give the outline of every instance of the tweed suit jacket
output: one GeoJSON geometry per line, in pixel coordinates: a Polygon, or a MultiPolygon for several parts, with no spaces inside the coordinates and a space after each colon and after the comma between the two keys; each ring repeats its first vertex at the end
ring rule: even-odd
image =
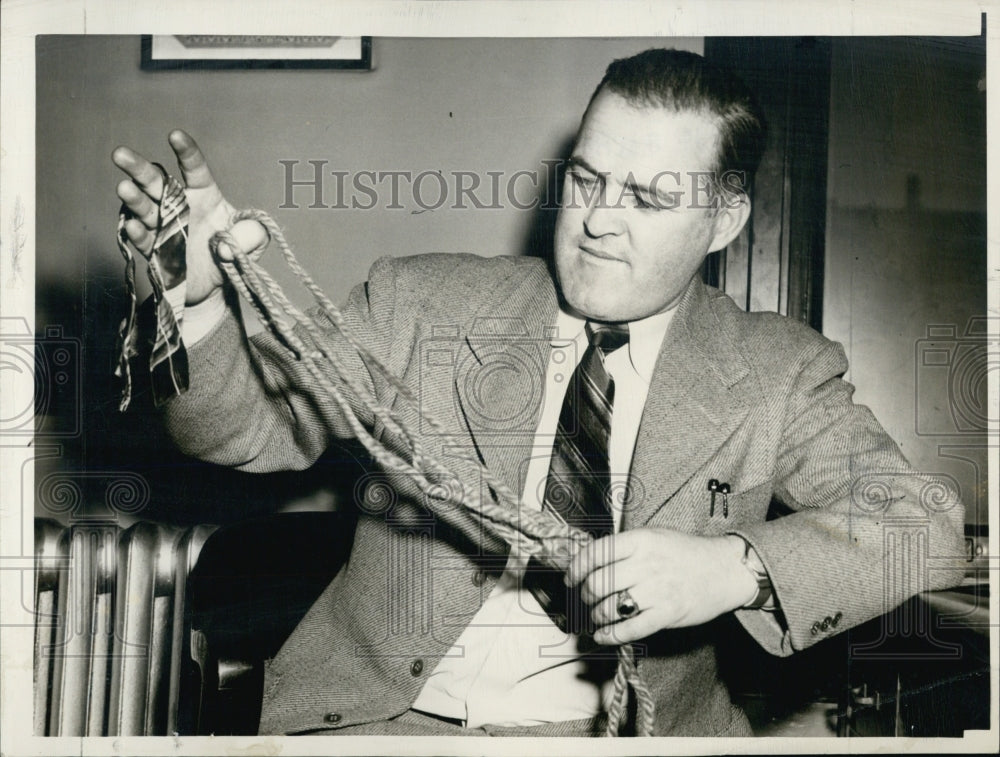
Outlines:
{"type": "MultiPolygon", "coordinates": [[[[694,280],[684,293],[662,346],[639,429],[630,476],[633,498],[623,517],[623,528],[662,527],[700,534],[738,533],[755,547],[769,573],[782,612],[736,611],[740,623],[764,648],[777,655],[790,654],[886,611],[916,591],[950,586],[961,580],[963,510],[954,493],[913,470],[867,408],[852,403],[843,348],[797,322],[769,313],[745,313],[721,293],[694,280]],[[894,522],[912,530],[937,569],[918,571],[920,580],[893,580],[885,529],[894,522]],[[707,483],[712,478],[729,483],[728,516],[710,515],[707,483]],[[790,514],[766,521],[772,497],[782,502],[790,514]]],[[[406,452],[359,398],[358,391],[395,410],[427,450],[469,485],[491,491],[458,452],[474,454],[515,491],[520,492],[538,419],[551,332],[559,304],[551,275],[543,262],[527,258],[430,255],[378,261],[342,310],[348,326],[378,359],[409,386],[421,410],[439,420],[432,428],[367,359],[330,327],[326,346],[359,386],[344,390],[362,423],[389,449],[406,452]]],[[[407,477],[376,469],[366,476],[352,556],[266,669],[261,733],[312,733],[391,718],[405,711],[492,589],[506,562],[507,548],[460,508],[429,501],[407,477]]],[[[233,311],[190,351],[191,390],[168,403],[164,416],[174,439],[186,453],[249,471],[301,468],[310,465],[335,437],[353,434],[343,416],[305,371],[267,334],[248,340],[233,311]]],[[[750,728],[718,675],[715,652],[722,626],[712,624],[658,632],[637,645],[640,669],[657,701],[656,735],[746,735],[750,728]]]]}

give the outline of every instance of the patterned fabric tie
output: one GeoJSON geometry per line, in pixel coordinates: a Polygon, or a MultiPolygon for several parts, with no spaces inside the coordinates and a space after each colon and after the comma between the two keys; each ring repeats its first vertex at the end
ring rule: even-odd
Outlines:
{"type": "MultiPolygon", "coordinates": [[[[185,348],[181,339],[180,324],[163,292],[185,282],[189,209],[183,187],[158,164],[154,164],[163,174],[164,189],[158,208],[157,227],[152,248],[145,256],[148,260],[147,274],[152,286],[156,328],[149,360],[152,393],[155,405],[160,407],[167,399],[188,390],[188,362],[185,348]]],[[[119,362],[114,374],[124,381],[119,409],[125,412],[132,398],[131,360],[139,356],[139,331],[136,312],[135,261],[125,233],[125,223],[134,216],[123,203],[120,211],[117,233],[118,248],[126,261],[125,279],[131,309],[119,328],[119,362]]]]}
{"type": "MultiPolygon", "coordinates": [[[[614,533],[614,522],[610,507],[610,476],[608,452],[614,396],[614,381],[604,368],[604,356],[628,343],[628,326],[588,323],[586,327],[589,345],[569,382],[561,411],[545,488],[543,507],[567,523],[588,531],[597,538],[614,533]]],[[[575,591],[564,586],[563,572],[545,567],[532,558],[528,565],[524,583],[560,629],[567,632],[591,633],[593,629],[588,610],[575,591]]]]}

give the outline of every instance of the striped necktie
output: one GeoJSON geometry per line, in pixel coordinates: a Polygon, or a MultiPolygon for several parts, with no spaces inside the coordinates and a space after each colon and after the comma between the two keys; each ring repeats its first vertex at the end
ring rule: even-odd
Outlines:
{"type": "MultiPolygon", "coordinates": [[[[188,232],[189,209],[183,187],[158,164],[154,164],[163,174],[164,187],[158,210],[159,214],[153,245],[147,256],[147,273],[152,288],[155,328],[149,361],[152,395],[156,406],[188,389],[188,367],[186,351],[181,338],[180,324],[163,292],[184,282],[186,277],[186,243],[188,232]]],[[[119,361],[115,374],[124,381],[120,406],[122,412],[130,405],[132,394],[131,361],[139,356],[139,325],[136,312],[135,263],[124,229],[125,223],[133,215],[124,204],[120,212],[117,237],[119,249],[126,261],[126,284],[131,309],[119,328],[119,361]]]]}
{"type": "MultiPolygon", "coordinates": [[[[589,345],[569,382],[559,418],[545,490],[543,508],[569,524],[587,531],[596,537],[614,533],[614,522],[610,507],[610,475],[608,454],[615,383],[604,367],[604,356],[626,344],[629,337],[627,325],[594,324],[588,321],[586,328],[589,345]]],[[[589,612],[572,591],[564,587],[562,571],[546,568],[533,559],[529,563],[524,583],[560,629],[573,632],[591,631],[589,612]]]]}

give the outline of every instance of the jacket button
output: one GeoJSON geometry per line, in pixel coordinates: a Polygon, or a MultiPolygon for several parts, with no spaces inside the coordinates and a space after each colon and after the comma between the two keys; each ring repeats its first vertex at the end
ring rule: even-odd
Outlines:
{"type": "Polygon", "coordinates": [[[816,636],[821,629],[821,624],[818,622],[814,622],[811,627],[811,635],[816,636]]]}
{"type": "Polygon", "coordinates": [[[829,616],[827,616],[820,625],[821,630],[824,631],[828,630],[830,627],[833,619],[829,616]]]}
{"type": "Polygon", "coordinates": [[[411,675],[415,677],[419,676],[422,673],[424,666],[422,659],[416,659],[411,663],[410,670],[411,675]]]}
{"type": "Polygon", "coordinates": [[[341,721],[342,717],[339,713],[335,713],[331,712],[324,715],[323,719],[326,723],[335,724],[341,721]]]}
{"type": "Polygon", "coordinates": [[[486,581],[486,576],[484,572],[480,570],[476,570],[473,574],[471,579],[474,586],[479,587],[483,586],[486,581]]]}
{"type": "Polygon", "coordinates": [[[832,624],[835,628],[838,625],[843,616],[843,613],[838,611],[832,619],[832,624]]]}

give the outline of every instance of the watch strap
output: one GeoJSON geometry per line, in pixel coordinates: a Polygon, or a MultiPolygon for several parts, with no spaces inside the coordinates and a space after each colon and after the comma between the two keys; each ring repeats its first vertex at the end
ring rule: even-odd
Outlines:
{"type": "Polygon", "coordinates": [[[745,548],[741,562],[753,575],[757,583],[757,592],[749,602],[743,605],[741,609],[761,609],[771,601],[773,596],[773,590],[770,578],[759,556],[748,541],[744,540],[745,548]]]}

